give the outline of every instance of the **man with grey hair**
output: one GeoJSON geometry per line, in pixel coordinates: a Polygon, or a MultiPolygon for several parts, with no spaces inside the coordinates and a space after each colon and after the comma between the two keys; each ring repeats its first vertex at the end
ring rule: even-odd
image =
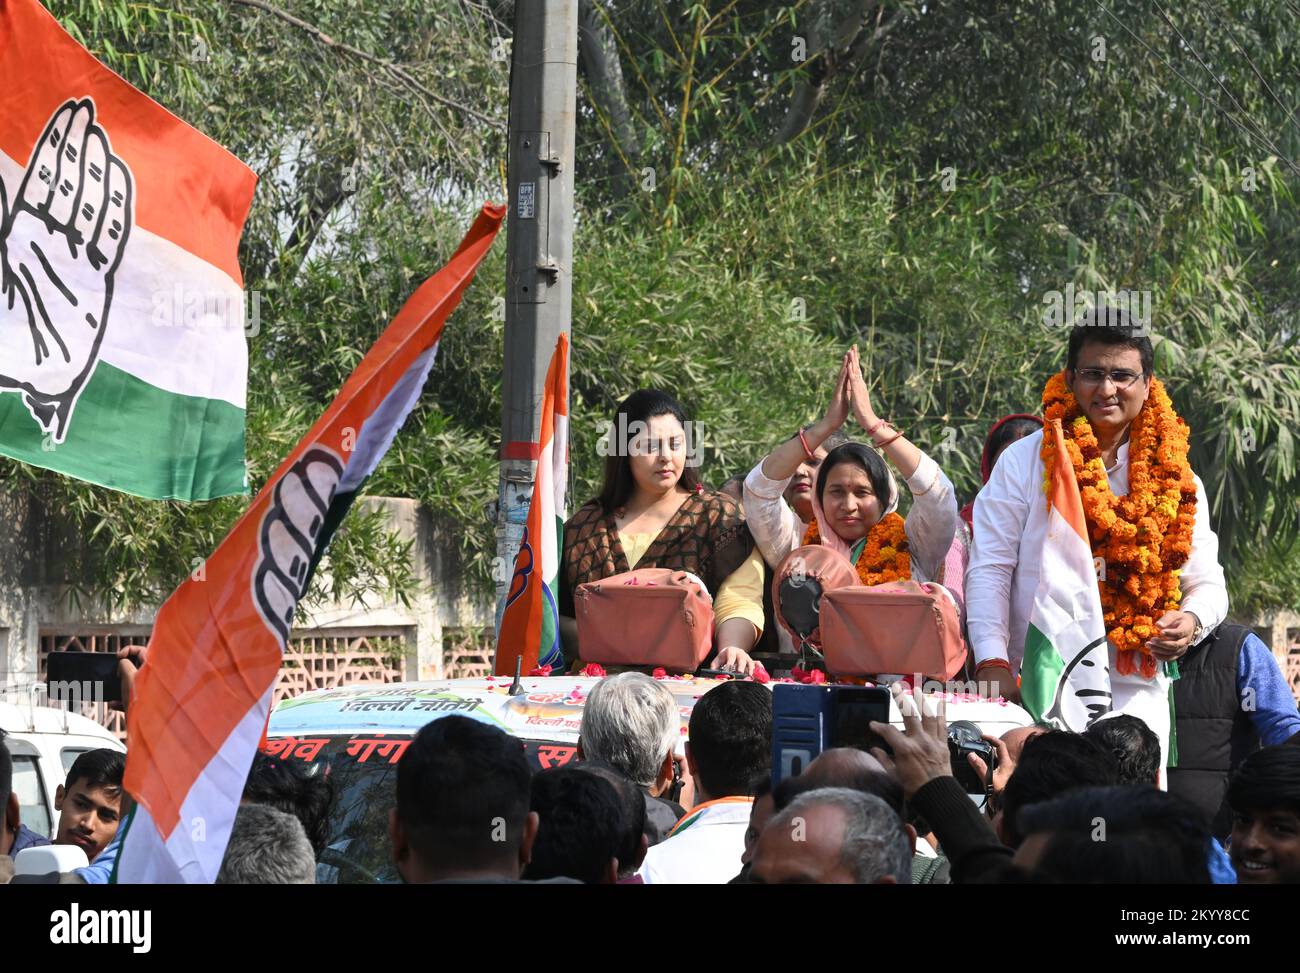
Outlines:
{"type": "Polygon", "coordinates": [[[614,768],[638,786],[646,796],[646,833],[649,844],[653,845],[662,839],[686,812],[675,801],[677,794],[671,793],[677,773],[674,754],[682,730],[678,705],[672,694],[662,683],[640,672],[624,672],[598,680],[583,704],[578,754],[581,759],[598,761],[614,768]]]}
{"type": "Polygon", "coordinates": [[[301,823],[293,816],[263,805],[245,804],[238,808],[226,852],[215,884],[315,884],[316,863],[312,848],[301,823]]]}
{"type": "Polygon", "coordinates": [[[898,816],[881,798],[846,788],[824,788],[802,794],[766,825],[756,848],[749,875],[750,884],[910,884],[912,867],[909,839],[898,816]]]}

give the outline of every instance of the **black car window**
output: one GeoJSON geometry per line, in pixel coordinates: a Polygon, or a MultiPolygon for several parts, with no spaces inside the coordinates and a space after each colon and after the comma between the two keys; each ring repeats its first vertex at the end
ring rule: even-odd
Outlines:
{"type": "MultiPolygon", "coordinates": [[[[334,789],[327,846],[318,858],[317,881],[321,884],[397,883],[401,880],[392,861],[392,849],[388,834],[389,811],[394,807],[397,765],[411,737],[397,734],[371,733],[271,739],[267,750],[282,759],[300,760],[329,775],[334,789]]],[[[577,758],[575,745],[524,739],[525,752],[534,771],[564,765],[577,758]]]]}

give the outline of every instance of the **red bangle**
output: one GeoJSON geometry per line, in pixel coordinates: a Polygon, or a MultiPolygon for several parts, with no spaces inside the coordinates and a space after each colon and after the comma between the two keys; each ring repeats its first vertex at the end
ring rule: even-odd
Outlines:
{"type": "Polygon", "coordinates": [[[804,430],[800,428],[797,434],[808,462],[812,463],[816,462],[815,452],[809,446],[804,434],[804,430]]]}
{"type": "Polygon", "coordinates": [[[887,425],[884,419],[878,419],[876,424],[866,431],[867,436],[874,441],[875,432],[879,429],[881,425],[887,425]]]}
{"type": "Polygon", "coordinates": [[[904,435],[900,431],[896,431],[895,435],[884,442],[877,444],[877,448],[882,450],[904,435]]]}
{"type": "Polygon", "coordinates": [[[1011,667],[1008,661],[1004,659],[994,657],[985,660],[977,665],[975,670],[977,674],[982,669],[986,667],[995,667],[1005,669],[1009,674],[1011,671],[1011,667]]]}

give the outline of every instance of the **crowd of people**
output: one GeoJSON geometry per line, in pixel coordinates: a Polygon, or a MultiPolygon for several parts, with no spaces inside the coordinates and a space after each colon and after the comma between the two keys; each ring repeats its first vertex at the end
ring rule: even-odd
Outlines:
{"type": "MultiPolygon", "coordinates": [[[[756,884],[1175,883],[1300,883],[1300,747],[1292,743],[1259,748],[1243,760],[1226,787],[1230,826],[1225,850],[1200,808],[1158,787],[1160,750],[1156,736],[1134,716],[1115,716],[1078,735],[1041,726],[1017,728],[996,741],[999,756],[983,809],[953,777],[943,699],[893,687],[904,728],[873,723],[888,748],[825,750],[801,774],[772,785],[772,694],[753,680],[727,681],[703,695],[691,714],[687,760],[696,798],[688,811],[668,798],[679,707],[662,683],[636,671],[606,677],[586,708],[579,762],[534,773],[518,739],[487,723],[459,715],[443,716],[421,729],[399,762],[389,832],[396,869],[406,883],[756,884]]],[[[325,853],[331,795],[328,777],[259,754],[249,777],[217,882],[231,884],[311,884],[325,853]]],[[[60,817],[52,842],[78,846],[94,863],[81,880],[95,882],[128,800],[120,789],[124,754],[103,748],[80,755],[59,792],[60,817]]],[[[0,834],[0,882],[12,878],[12,855],[51,840],[20,825],[9,753],[0,745],[0,797],[5,826],[0,834]]]]}
{"type": "MultiPolygon", "coordinates": [[[[405,882],[578,882],[590,884],[1011,883],[1021,882],[1275,883],[1300,881],[1300,711],[1270,651],[1248,628],[1227,622],[1227,593],[1203,486],[1187,461],[1187,429],[1153,372],[1152,342],[1119,313],[1107,311],[1071,331],[1062,371],[1047,380],[1040,417],[1027,410],[995,423],[982,454],[983,488],[962,510],[944,469],[875,411],[854,348],[843,357],[824,418],[798,429],[750,471],[711,491],[688,456],[690,417],[672,394],[641,389],[620,404],[612,426],[632,432],[608,451],[603,489],[564,525],[559,600],[566,663],[583,665],[574,596],[581,585],[648,566],[689,572],[711,597],[716,628],[708,667],[735,676],[704,693],[692,708],[682,760],[680,709],[663,682],[635,669],[609,675],[595,683],[584,703],[576,761],[534,773],[519,740],[480,720],[448,714],[422,727],[400,759],[388,829],[394,865],[405,882]],[[770,579],[793,550],[819,544],[844,556],[865,586],[899,578],[924,582],[956,606],[969,652],[968,674],[983,696],[1017,704],[1031,605],[1042,575],[1047,519],[1043,479],[1057,441],[1065,443],[1079,483],[1106,624],[1110,694],[1082,733],[1046,721],[985,738],[997,759],[964,758],[985,785],[982,802],[973,801],[953,768],[943,693],[928,696],[897,681],[889,684],[903,725],[870,724],[878,746],[827,749],[797,775],[773,778],[773,693],[761,673],[810,663],[787,629],[775,624],[770,579]],[[843,433],[850,416],[861,426],[864,443],[843,433]],[[1046,436],[1043,420],[1061,422],[1062,440],[1046,436]],[[899,478],[912,498],[901,516],[899,478]]],[[[218,882],[310,883],[328,852],[329,777],[259,755],[252,768],[218,882]]],[[[52,841],[81,845],[91,863],[82,880],[104,881],[123,804],[121,754],[96,750],[77,759],[57,797],[62,816],[52,841]]],[[[0,748],[1,856],[45,840],[20,825],[7,756],[0,748]]]]}

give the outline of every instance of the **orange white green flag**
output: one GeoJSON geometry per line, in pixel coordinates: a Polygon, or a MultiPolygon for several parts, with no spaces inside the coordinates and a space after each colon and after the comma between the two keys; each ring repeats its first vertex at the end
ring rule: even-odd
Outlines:
{"type": "Polygon", "coordinates": [[[0,454],[138,496],[195,500],[245,492],[246,306],[237,249],[258,177],[241,161],[112,72],[68,34],[36,0],[0,0],[0,454]]]}
{"type": "Polygon", "coordinates": [[[245,781],[269,715],[275,681],[296,608],[330,540],[364,482],[383,457],[419,397],[432,365],[444,322],[460,300],[500,228],[504,207],[485,207],[448,263],[415,291],[345,383],[329,407],[277,469],[197,574],[182,583],[160,610],[128,711],[128,754],[123,786],[137,803],[127,822],[113,880],[120,882],[213,882],[219,870],[245,781]]]}
{"type": "Polygon", "coordinates": [[[542,665],[558,669],[564,662],[559,629],[558,592],[560,553],[564,522],[568,432],[568,369],[569,349],[567,333],[560,334],[549,365],[544,388],[538,444],[539,448],[536,475],[525,527],[498,634],[494,668],[498,675],[513,675],[518,659],[525,674],[542,665]]]}
{"type": "Polygon", "coordinates": [[[1052,421],[1043,434],[1055,436],[1055,469],[1050,470],[1048,531],[1041,555],[1041,572],[1030,615],[1021,672],[1021,703],[1037,719],[1077,733],[1111,710],[1110,656],[1098,586],[1097,575],[1080,492],[1059,418],[1052,421]]]}

